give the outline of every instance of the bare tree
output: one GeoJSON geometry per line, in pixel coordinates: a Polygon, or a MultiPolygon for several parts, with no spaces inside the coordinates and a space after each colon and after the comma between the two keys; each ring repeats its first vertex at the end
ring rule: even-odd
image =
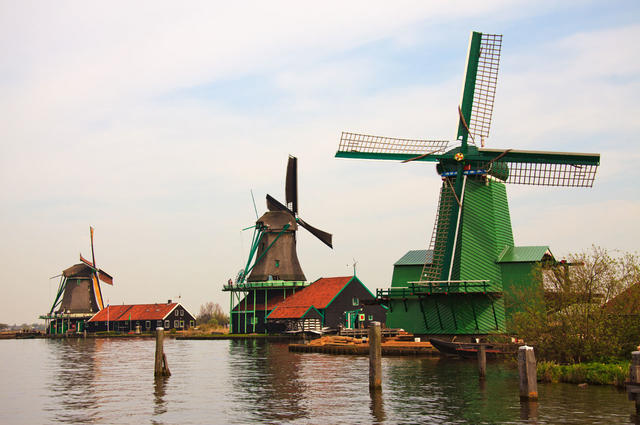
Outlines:
{"type": "Polygon", "coordinates": [[[217,326],[228,326],[229,322],[229,317],[223,310],[221,306],[218,303],[208,302],[200,306],[200,310],[196,318],[199,324],[211,324],[217,326]]]}
{"type": "Polygon", "coordinates": [[[523,308],[512,316],[511,329],[529,343],[536,345],[543,358],[564,362],[585,361],[624,356],[640,343],[640,326],[638,319],[640,315],[640,260],[636,254],[622,253],[612,257],[606,249],[593,246],[589,251],[570,255],[566,264],[561,263],[543,269],[543,283],[518,294],[514,303],[523,308]]]}

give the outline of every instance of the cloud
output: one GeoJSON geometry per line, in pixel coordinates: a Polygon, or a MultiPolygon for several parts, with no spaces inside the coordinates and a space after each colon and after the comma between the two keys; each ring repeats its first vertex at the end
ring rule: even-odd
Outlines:
{"type": "Polygon", "coordinates": [[[393,263],[408,249],[425,248],[433,226],[439,183],[433,165],[337,160],[333,158],[341,130],[410,138],[453,139],[468,31],[479,23],[507,30],[490,147],[600,151],[603,159],[594,191],[580,191],[509,187],[516,241],[579,249],[593,242],[628,246],[630,239],[603,222],[606,210],[616,226],[637,228],[631,214],[638,206],[635,189],[627,179],[638,156],[637,123],[638,63],[632,53],[639,28],[633,25],[558,33],[539,45],[525,44],[511,28],[534,31],[537,18],[569,12],[545,2],[436,3],[409,2],[398,5],[365,2],[306,4],[228,4],[190,3],[188,7],[152,2],[88,5],[71,2],[3,4],[0,16],[0,53],[7,59],[0,64],[0,135],[0,228],[4,235],[0,250],[8,265],[0,273],[8,298],[20,300],[10,313],[24,321],[48,309],[47,279],[75,261],[78,251],[88,252],[87,225],[95,225],[99,263],[115,276],[115,286],[104,290],[112,302],[149,302],[181,296],[194,311],[204,301],[229,302],[219,288],[246,260],[249,234],[240,230],[256,221],[249,190],[253,188],[259,213],[263,212],[266,192],[282,199],[287,153],[300,157],[300,211],[305,220],[336,235],[333,252],[304,232],[299,233],[299,256],[308,278],[348,273],[355,257],[359,274],[372,289],[389,284],[393,263]],[[576,238],[565,218],[575,216],[591,229],[576,238]],[[552,199],[557,205],[533,215],[552,199]]]}

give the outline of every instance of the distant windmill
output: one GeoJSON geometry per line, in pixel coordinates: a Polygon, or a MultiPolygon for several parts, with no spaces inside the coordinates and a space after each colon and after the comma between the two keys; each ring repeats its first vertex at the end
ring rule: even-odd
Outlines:
{"type": "Polygon", "coordinates": [[[437,162],[436,170],[442,181],[434,228],[425,263],[419,278],[400,287],[379,291],[379,299],[391,307],[387,325],[419,333],[435,333],[456,334],[497,332],[504,329],[503,269],[497,260],[506,249],[514,246],[505,183],[545,186],[591,187],[600,161],[600,154],[532,151],[484,148],[485,139],[489,137],[502,41],[502,36],[472,32],[462,97],[458,112],[457,146],[449,148],[449,141],[390,138],[343,132],[336,157],[362,159],[437,162]]]}
{"type": "Polygon", "coordinates": [[[298,225],[304,228],[332,249],[332,235],[316,228],[307,223],[298,216],[297,158],[289,155],[285,187],[287,207],[268,194],[266,195],[267,207],[269,211],[257,220],[256,225],[257,230],[251,250],[248,265],[252,260],[255,254],[255,264],[246,270],[245,275],[250,272],[246,281],[253,282],[270,280],[301,281],[307,280],[298,261],[296,246],[296,233],[298,225]]]}
{"type": "Polygon", "coordinates": [[[223,287],[225,291],[230,291],[231,333],[258,332],[266,332],[266,317],[273,307],[287,296],[308,285],[297,255],[296,233],[300,225],[332,249],[332,235],[312,226],[299,217],[298,210],[297,158],[289,155],[285,187],[287,205],[282,204],[270,195],[266,196],[268,211],[257,219],[248,258],[245,268],[238,273],[235,284],[231,282],[223,287]]]}
{"type": "Polygon", "coordinates": [[[93,238],[94,229],[90,226],[90,233],[92,256],[92,261],[87,260],[80,254],[80,263],[71,266],[63,271],[55,299],[48,315],[40,317],[53,321],[50,323],[55,326],[55,333],[61,333],[73,327],[80,332],[83,322],[104,308],[103,300],[100,285],[100,281],[113,286],[113,277],[96,266],[93,238]]]}

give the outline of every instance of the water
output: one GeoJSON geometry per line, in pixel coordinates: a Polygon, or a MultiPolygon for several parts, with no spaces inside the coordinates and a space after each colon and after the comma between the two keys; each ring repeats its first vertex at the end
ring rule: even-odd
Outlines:
{"type": "Polygon", "coordinates": [[[153,376],[155,340],[108,339],[46,340],[0,340],[0,424],[40,424],[59,423],[82,424],[248,424],[256,423],[335,424],[487,423],[491,424],[524,423],[619,424],[634,423],[634,404],[628,401],[624,392],[608,386],[593,386],[583,389],[567,384],[539,384],[539,404],[521,404],[518,397],[517,370],[508,364],[488,362],[486,382],[479,382],[474,362],[429,358],[383,358],[383,392],[371,396],[368,390],[368,358],[304,353],[289,353],[286,344],[260,341],[189,341],[165,340],[165,348],[172,377],[156,380],[153,376]]]}

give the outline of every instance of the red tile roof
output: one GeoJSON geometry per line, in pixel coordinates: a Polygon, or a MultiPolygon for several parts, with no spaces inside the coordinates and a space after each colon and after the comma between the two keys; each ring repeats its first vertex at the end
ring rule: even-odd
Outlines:
{"type": "Polygon", "coordinates": [[[103,321],[144,320],[163,320],[179,303],[167,303],[165,304],[147,304],[125,305],[110,305],[100,311],[89,320],[91,322],[103,321]]]}
{"type": "Polygon", "coordinates": [[[299,318],[312,306],[319,310],[326,308],[335,297],[353,278],[353,276],[342,277],[322,278],[314,282],[302,290],[288,297],[278,305],[268,317],[268,319],[285,318],[299,318]]]}
{"type": "Polygon", "coordinates": [[[289,307],[285,306],[279,306],[267,317],[270,319],[293,319],[300,318],[308,311],[310,307],[306,306],[293,306],[289,307]]]}

